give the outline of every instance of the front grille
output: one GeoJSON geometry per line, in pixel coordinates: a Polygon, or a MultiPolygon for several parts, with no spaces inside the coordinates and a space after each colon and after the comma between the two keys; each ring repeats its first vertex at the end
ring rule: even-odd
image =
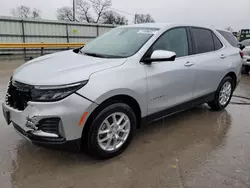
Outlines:
{"type": "Polygon", "coordinates": [[[250,59],[247,59],[247,62],[250,62],[250,59]]]}
{"type": "Polygon", "coordinates": [[[6,104],[13,108],[21,111],[25,109],[27,107],[27,103],[31,100],[31,94],[32,86],[15,81],[11,81],[13,80],[11,79],[8,86],[6,97],[5,102],[6,100],[6,104]]]}
{"type": "Polygon", "coordinates": [[[60,118],[47,118],[40,120],[37,126],[39,130],[41,130],[48,133],[52,133],[59,134],[59,124],[60,118]]]}

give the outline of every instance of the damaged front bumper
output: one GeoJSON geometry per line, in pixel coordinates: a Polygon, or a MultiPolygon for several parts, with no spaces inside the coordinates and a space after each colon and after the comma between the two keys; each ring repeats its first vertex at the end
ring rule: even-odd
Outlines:
{"type": "Polygon", "coordinates": [[[76,94],[73,94],[60,101],[54,102],[32,102],[30,101],[25,109],[21,111],[11,107],[5,103],[2,104],[3,113],[8,124],[12,124],[15,130],[20,134],[29,140],[35,143],[41,144],[45,144],[58,145],[65,144],[69,142],[74,143],[78,142],[81,138],[84,125],[85,121],[80,127],[79,124],[79,119],[81,119],[83,113],[88,112],[88,116],[96,107],[98,105],[76,94]]]}
{"type": "Polygon", "coordinates": [[[39,130],[37,131],[31,129],[29,130],[25,130],[17,124],[13,123],[13,126],[16,131],[27,139],[32,142],[51,144],[62,144],[66,142],[66,139],[58,135],[50,133],[47,133],[39,130]]]}

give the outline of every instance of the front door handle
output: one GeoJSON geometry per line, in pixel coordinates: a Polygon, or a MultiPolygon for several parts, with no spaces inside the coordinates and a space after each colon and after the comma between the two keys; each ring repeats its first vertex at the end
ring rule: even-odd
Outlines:
{"type": "Polygon", "coordinates": [[[184,65],[187,67],[193,66],[195,64],[193,63],[188,61],[188,63],[187,61],[184,65]]]}
{"type": "Polygon", "coordinates": [[[226,58],[227,57],[223,54],[219,57],[222,59],[226,58]]]}

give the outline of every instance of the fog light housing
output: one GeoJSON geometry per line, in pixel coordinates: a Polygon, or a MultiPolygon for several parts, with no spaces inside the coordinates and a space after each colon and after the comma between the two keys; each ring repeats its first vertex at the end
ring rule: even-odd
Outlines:
{"type": "Polygon", "coordinates": [[[61,119],[58,117],[44,118],[35,116],[31,118],[27,118],[26,125],[29,129],[33,129],[30,132],[31,134],[42,137],[47,137],[60,138],[64,138],[65,134],[62,125],[61,119]]]}
{"type": "Polygon", "coordinates": [[[61,120],[59,117],[55,117],[51,118],[44,118],[40,120],[39,121],[37,127],[39,128],[37,129],[47,133],[53,133],[59,135],[61,135],[59,129],[59,124],[61,120]]]}

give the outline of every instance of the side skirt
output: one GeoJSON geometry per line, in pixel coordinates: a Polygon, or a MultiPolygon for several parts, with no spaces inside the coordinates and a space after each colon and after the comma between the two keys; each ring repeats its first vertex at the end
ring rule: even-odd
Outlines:
{"type": "Polygon", "coordinates": [[[142,124],[148,124],[163,118],[174,114],[179,112],[184,111],[191,108],[213,100],[215,96],[215,92],[211,93],[193,100],[177,105],[164,110],[159,112],[154,113],[142,118],[142,124]]]}

